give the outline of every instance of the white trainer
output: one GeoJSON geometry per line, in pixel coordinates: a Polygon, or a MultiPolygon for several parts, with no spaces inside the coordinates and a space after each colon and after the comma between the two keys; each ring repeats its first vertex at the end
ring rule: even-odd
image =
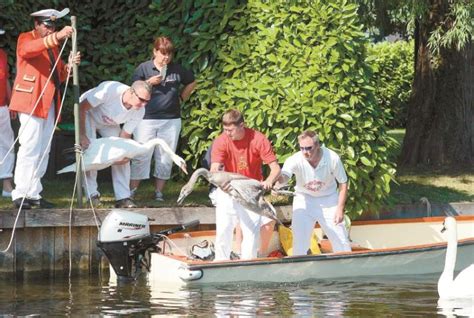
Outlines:
{"type": "Polygon", "coordinates": [[[155,191],[155,200],[158,201],[164,201],[163,194],[159,191],[155,191]]]}

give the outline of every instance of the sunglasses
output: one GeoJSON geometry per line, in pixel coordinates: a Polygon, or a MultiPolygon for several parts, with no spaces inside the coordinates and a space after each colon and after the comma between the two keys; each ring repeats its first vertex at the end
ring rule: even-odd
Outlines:
{"type": "Polygon", "coordinates": [[[43,25],[48,29],[52,30],[56,29],[56,25],[54,23],[46,22],[42,22],[43,25]]]}
{"type": "Polygon", "coordinates": [[[314,147],[315,146],[311,146],[307,147],[299,147],[301,151],[311,151],[314,147]]]}
{"type": "Polygon", "coordinates": [[[139,96],[133,88],[131,88],[132,93],[143,103],[147,103],[151,100],[149,99],[145,99],[139,96]]]}

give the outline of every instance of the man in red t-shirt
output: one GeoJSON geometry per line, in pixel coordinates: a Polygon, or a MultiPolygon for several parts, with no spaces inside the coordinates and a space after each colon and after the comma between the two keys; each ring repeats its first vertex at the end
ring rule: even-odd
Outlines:
{"type": "MultiPolygon", "coordinates": [[[[237,110],[232,109],[225,112],[222,118],[223,133],[214,140],[211,155],[211,172],[222,170],[229,172],[238,173],[260,181],[265,189],[270,190],[281,172],[270,142],[263,134],[255,130],[245,127],[243,115],[237,110]],[[266,179],[263,178],[262,169],[262,164],[267,164],[270,169],[270,173],[266,179]]],[[[236,225],[240,224],[243,237],[241,249],[241,259],[249,259],[257,257],[258,244],[262,222],[261,216],[243,207],[222,190],[218,189],[216,195],[216,225],[215,260],[229,260],[231,251],[233,232],[236,225]]]]}

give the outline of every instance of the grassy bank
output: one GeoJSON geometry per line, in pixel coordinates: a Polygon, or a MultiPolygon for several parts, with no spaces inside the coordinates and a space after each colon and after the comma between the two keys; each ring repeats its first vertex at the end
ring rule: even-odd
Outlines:
{"type": "MultiPolygon", "coordinates": [[[[440,169],[436,170],[421,167],[416,169],[397,169],[397,182],[391,185],[392,190],[388,201],[389,205],[409,203],[416,203],[423,197],[427,198],[433,203],[440,203],[466,201],[474,201],[474,169],[440,169]]],[[[154,194],[153,183],[149,180],[142,183],[135,201],[142,207],[168,207],[176,206],[176,200],[185,181],[169,181],[164,192],[165,202],[157,202],[153,200],[154,194]]],[[[69,207],[75,178],[70,173],[70,180],[44,180],[43,196],[63,208],[69,207]]],[[[203,183],[196,186],[194,192],[184,201],[184,206],[211,205],[208,196],[208,186],[203,183]]],[[[99,182],[99,188],[102,194],[103,207],[113,207],[114,202],[112,186],[111,182],[99,182]]],[[[400,143],[390,150],[393,159],[397,158],[401,149],[400,145],[404,135],[404,130],[399,129],[390,131],[391,136],[395,138],[400,143]]],[[[11,209],[11,200],[4,198],[0,198],[0,209],[11,209]]],[[[277,205],[289,203],[288,199],[279,197],[273,200],[277,205]]]]}
{"type": "MultiPolygon", "coordinates": [[[[419,202],[420,198],[425,197],[429,199],[431,203],[441,203],[467,201],[474,201],[474,168],[440,168],[436,169],[424,167],[413,168],[409,169],[398,167],[397,170],[396,183],[392,183],[391,188],[391,193],[389,199],[389,204],[393,204],[412,203],[419,202]]],[[[392,137],[398,141],[398,144],[390,150],[392,159],[396,161],[401,151],[401,145],[405,133],[405,129],[396,129],[389,132],[392,137]]]]}

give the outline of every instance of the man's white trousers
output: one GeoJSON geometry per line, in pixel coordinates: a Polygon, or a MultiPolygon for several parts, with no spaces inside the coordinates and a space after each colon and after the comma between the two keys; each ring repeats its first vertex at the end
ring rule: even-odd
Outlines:
{"type": "Polygon", "coordinates": [[[54,127],[54,120],[55,108],[54,101],[50,108],[47,119],[31,116],[30,118],[29,114],[19,113],[20,126],[19,133],[19,142],[20,146],[17,155],[17,160],[14,177],[15,188],[12,192],[12,201],[24,197],[37,200],[41,198],[40,194],[43,189],[41,179],[44,175],[47,169],[51,144],[49,142],[52,136],[54,127]]]}
{"type": "MultiPolygon", "coordinates": [[[[173,151],[175,151],[178,143],[181,126],[181,119],[177,118],[178,119],[162,119],[158,120],[146,119],[142,120],[138,127],[135,129],[133,139],[142,144],[152,139],[157,138],[163,139],[173,151]]],[[[156,178],[163,180],[168,180],[171,175],[173,161],[170,156],[163,151],[160,146],[156,146],[153,151],[143,155],[136,156],[131,162],[131,178],[134,180],[140,180],[149,179],[150,175],[151,159],[153,154],[155,160],[153,176],[156,178]]]]}
{"type": "Polygon", "coordinates": [[[334,221],[338,200],[338,194],[337,192],[332,195],[321,197],[314,197],[310,195],[298,193],[294,196],[293,203],[292,230],[293,238],[293,255],[306,255],[310,245],[310,241],[316,222],[318,222],[330,241],[334,252],[351,251],[349,240],[344,221],[336,225],[334,221]]]}
{"type": "Polygon", "coordinates": [[[5,157],[5,156],[12,145],[14,141],[14,136],[13,131],[11,127],[10,115],[8,107],[4,106],[0,106],[0,170],[0,179],[12,178],[14,165],[15,160],[14,149],[5,157]]]}
{"type": "MultiPolygon", "coordinates": [[[[111,165],[112,178],[115,200],[125,199],[130,197],[130,188],[129,184],[130,180],[130,163],[119,165],[111,165]]],[[[86,134],[89,139],[97,139],[97,132],[103,137],[109,137],[113,136],[117,137],[120,135],[121,129],[119,125],[113,126],[98,125],[91,119],[89,115],[86,115],[86,134]]],[[[97,177],[97,171],[94,170],[86,172],[86,184],[84,184],[85,193],[89,197],[100,194],[98,190],[97,177]]]]}
{"type": "Polygon", "coordinates": [[[240,223],[243,238],[241,248],[241,259],[247,259],[256,258],[259,245],[260,230],[261,222],[261,216],[245,208],[240,204],[232,199],[227,193],[218,188],[215,192],[216,204],[216,229],[215,252],[215,260],[226,260],[230,259],[230,254],[232,250],[233,237],[235,226],[240,223]]]}

